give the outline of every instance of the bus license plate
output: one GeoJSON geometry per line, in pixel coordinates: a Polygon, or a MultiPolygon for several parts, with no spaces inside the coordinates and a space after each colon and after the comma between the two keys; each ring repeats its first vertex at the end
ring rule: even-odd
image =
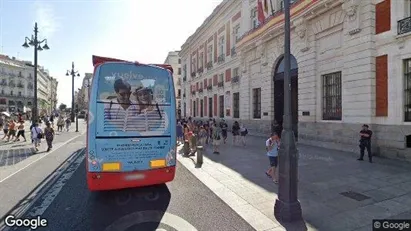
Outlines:
{"type": "Polygon", "coordinates": [[[129,181],[134,180],[140,180],[145,178],[144,174],[130,174],[132,175],[128,175],[124,178],[129,181]]]}

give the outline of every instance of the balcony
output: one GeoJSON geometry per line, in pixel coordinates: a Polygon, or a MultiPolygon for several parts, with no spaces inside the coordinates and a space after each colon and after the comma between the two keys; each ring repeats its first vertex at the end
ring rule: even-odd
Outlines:
{"type": "Polygon", "coordinates": [[[196,91],[192,91],[191,94],[194,95],[196,94],[196,91]]]}
{"type": "Polygon", "coordinates": [[[203,93],[203,89],[202,88],[198,90],[199,93],[203,93]]]}
{"type": "Polygon", "coordinates": [[[207,70],[209,70],[213,68],[213,65],[212,61],[209,61],[206,65],[207,70]]]}
{"type": "Polygon", "coordinates": [[[211,85],[207,87],[207,91],[212,91],[212,86],[211,85]]]}
{"type": "Polygon", "coordinates": [[[224,53],[218,56],[217,64],[218,63],[219,64],[224,63],[225,59],[225,54],[224,53]]]}
{"type": "Polygon", "coordinates": [[[198,68],[197,72],[200,74],[203,73],[203,67],[199,67],[201,68],[198,68]]]}
{"type": "Polygon", "coordinates": [[[405,18],[401,20],[399,20],[397,24],[398,24],[397,33],[398,35],[405,34],[411,32],[411,17],[406,17],[408,18],[405,18]]]}
{"type": "Polygon", "coordinates": [[[219,83],[218,81],[218,88],[220,88],[224,87],[224,81],[220,81],[219,83]]]}
{"type": "Polygon", "coordinates": [[[236,49],[237,48],[233,47],[231,49],[231,56],[235,56],[237,53],[236,54],[236,49]]]}
{"type": "Polygon", "coordinates": [[[177,99],[181,99],[181,95],[177,95],[176,98],[177,99]]]}
{"type": "Polygon", "coordinates": [[[231,79],[231,83],[234,84],[239,83],[240,77],[239,76],[235,76],[231,79]]]}
{"type": "Polygon", "coordinates": [[[16,85],[18,86],[16,87],[20,88],[24,88],[24,85],[21,83],[20,83],[16,85]]]}
{"type": "Polygon", "coordinates": [[[191,75],[192,78],[196,77],[196,72],[192,72],[191,75]]]}

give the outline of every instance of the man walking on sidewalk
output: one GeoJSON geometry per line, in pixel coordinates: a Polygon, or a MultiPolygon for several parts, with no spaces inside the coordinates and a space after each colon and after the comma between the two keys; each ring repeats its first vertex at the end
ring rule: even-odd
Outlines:
{"type": "Polygon", "coordinates": [[[364,124],[361,131],[360,132],[360,146],[359,144],[360,150],[360,158],[357,160],[363,161],[364,153],[365,149],[367,149],[368,156],[370,164],[371,163],[372,163],[371,143],[372,132],[373,131],[369,130],[369,126],[366,124],[364,124]]]}

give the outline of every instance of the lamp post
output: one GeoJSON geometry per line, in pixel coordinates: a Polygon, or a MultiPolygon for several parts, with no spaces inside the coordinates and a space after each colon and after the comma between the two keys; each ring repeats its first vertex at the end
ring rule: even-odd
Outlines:
{"type": "Polygon", "coordinates": [[[37,23],[36,21],[34,28],[34,35],[31,35],[31,38],[25,37],[25,41],[23,45],[21,45],[25,48],[29,48],[31,46],[35,47],[34,48],[34,95],[34,99],[32,111],[32,122],[34,123],[38,121],[38,107],[37,86],[37,78],[38,58],[38,51],[46,50],[50,49],[47,44],[47,39],[44,39],[40,41],[38,39],[38,34],[39,30],[38,29],[37,23]],[[44,46],[42,48],[41,46],[44,42],[44,46]]]}
{"type": "Polygon", "coordinates": [[[75,105],[74,98],[74,79],[76,76],[79,77],[81,77],[80,76],[79,72],[74,70],[74,62],[72,62],[72,68],[71,70],[67,70],[66,75],[67,76],[72,76],[72,97],[71,114],[71,121],[74,122],[74,118],[75,112],[74,113],[75,108],[74,103],[75,105]]]}
{"type": "Polygon", "coordinates": [[[284,29],[285,32],[284,41],[284,105],[283,128],[279,153],[279,182],[278,197],[275,204],[274,211],[275,216],[279,221],[288,222],[302,220],[302,212],[300,203],[298,199],[298,151],[296,146],[294,133],[292,129],[291,89],[290,70],[290,0],[284,0],[284,14],[285,18],[284,29]]]}

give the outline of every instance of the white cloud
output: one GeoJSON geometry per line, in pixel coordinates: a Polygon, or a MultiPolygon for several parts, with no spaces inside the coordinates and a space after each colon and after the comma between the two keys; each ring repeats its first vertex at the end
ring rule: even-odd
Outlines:
{"type": "Polygon", "coordinates": [[[58,17],[56,15],[54,10],[52,6],[46,2],[42,1],[43,2],[35,2],[35,20],[38,24],[39,29],[41,37],[49,38],[53,36],[55,33],[60,27],[60,21],[58,17]]]}

